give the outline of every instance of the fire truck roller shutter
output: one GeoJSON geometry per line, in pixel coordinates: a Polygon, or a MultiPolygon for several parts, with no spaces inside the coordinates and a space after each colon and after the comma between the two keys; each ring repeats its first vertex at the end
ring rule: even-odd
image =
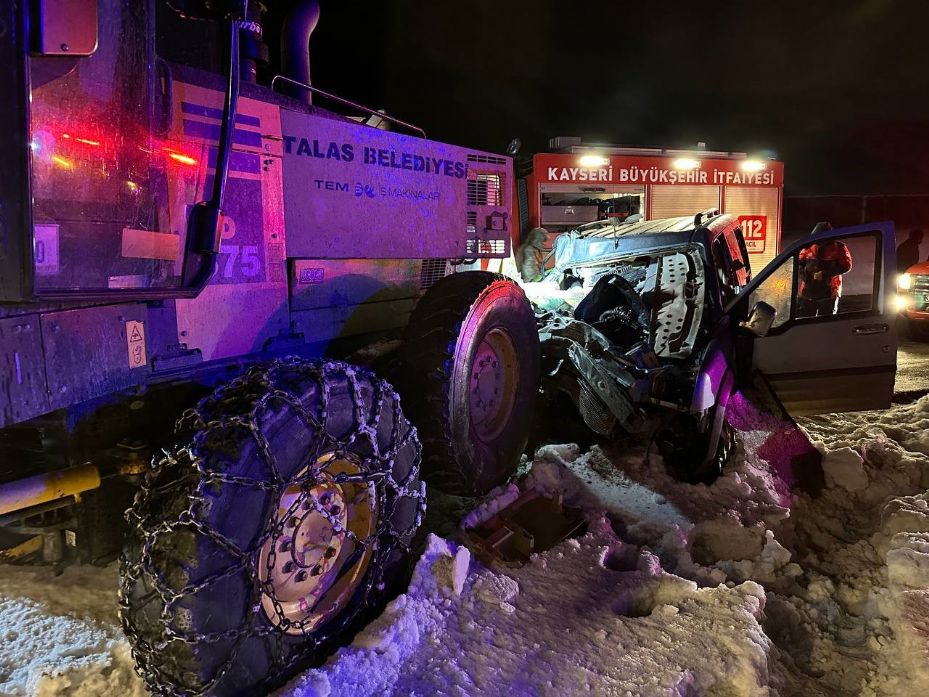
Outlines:
{"type": "Polygon", "coordinates": [[[710,185],[652,185],[650,189],[650,219],[659,219],[687,215],[692,215],[711,208],[719,208],[719,187],[710,185]]]}
{"type": "Polygon", "coordinates": [[[515,469],[527,443],[531,418],[539,385],[540,347],[534,313],[523,291],[515,282],[497,274],[476,271],[453,274],[440,280],[420,299],[408,326],[403,350],[404,378],[400,387],[404,405],[423,442],[423,477],[428,484],[449,493],[464,495],[481,494],[506,481],[515,469]]]}

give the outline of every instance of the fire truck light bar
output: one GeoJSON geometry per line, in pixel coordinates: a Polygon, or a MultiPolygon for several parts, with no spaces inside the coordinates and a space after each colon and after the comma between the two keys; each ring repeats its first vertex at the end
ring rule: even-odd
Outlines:
{"type": "Polygon", "coordinates": [[[674,161],[673,166],[677,169],[694,169],[700,166],[700,161],[692,158],[679,158],[674,161]]]}
{"type": "Polygon", "coordinates": [[[599,167],[608,165],[610,161],[606,158],[598,155],[584,155],[578,160],[581,167],[599,167]]]}

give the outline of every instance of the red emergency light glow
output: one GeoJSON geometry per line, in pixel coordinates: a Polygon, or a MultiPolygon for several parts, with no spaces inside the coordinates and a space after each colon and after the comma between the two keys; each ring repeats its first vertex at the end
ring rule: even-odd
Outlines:
{"type": "Polygon", "coordinates": [[[62,139],[73,140],[76,142],[95,147],[99,147],[101,145],[100,141],[90,139],[71,135],[67,133],[62,133],[62,139]]]}
{"type": "Polygon", "coordinates": [[[197,164],[198,161],[194,158],[183,154],[174,152],[167,153],[170,158],[182,164],[188,165],[192,166],[197,164]]]}

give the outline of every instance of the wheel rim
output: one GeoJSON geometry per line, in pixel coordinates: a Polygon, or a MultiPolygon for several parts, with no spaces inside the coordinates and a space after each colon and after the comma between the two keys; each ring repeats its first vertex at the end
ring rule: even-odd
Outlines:
{"type": "Polygon", "coordinates": [[[369,539],[375,531],[378,511],[374,485],[369,482],[336,482],[336,475],[357,475],[362,472],[358,462],[351,454],[337,454],[330,452],[320,457],[312,467],[304,468],[280,496],[273,523],[273,532],[259,551],[258,572],[262,587],[261,606],[268,619],[287,634],[303,634],[311,632],[340,612],[351,598],[363,579],[375,547],[369,539]]]}
{"type": "Polygon", "coordinates": [[[484,336],[475,353],[471,368],[469,383],[469,407],[471,420],[475,434],[481,440],[486,442],[498,437],[508,422],[515,401],[518,379],[518,362],[516,350],[508,333],[504,329],[494,328],[484,336]]]}

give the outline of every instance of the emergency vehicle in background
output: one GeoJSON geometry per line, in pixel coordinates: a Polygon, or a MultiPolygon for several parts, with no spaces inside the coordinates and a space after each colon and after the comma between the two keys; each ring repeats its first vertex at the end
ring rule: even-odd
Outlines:
{"type": "Polygon", "coordinates": [[[905,321],[907,332],[910,338],[920,340],[929,340],[929,259],[910,267],[898,279],[898,294],[897,307],[905,321]]]}
{"type": "Polygon", "coordinates": [[[624,221],[664,219],[710,209],[735,215],[743,232],[753,272],[757,272],[779,253],[781,244],[783,193],[783,163],[775,160],[750,158],[745,154],[715,151],[625,147],[584,143],[576,137],[557,137],[550,140],[551,152],[534,154],[531,161],[531,171],[516,184],[522,235],[538,226],[549,231],[549,250],[559,233],[596,220],[613,218],[624,221]]]}

